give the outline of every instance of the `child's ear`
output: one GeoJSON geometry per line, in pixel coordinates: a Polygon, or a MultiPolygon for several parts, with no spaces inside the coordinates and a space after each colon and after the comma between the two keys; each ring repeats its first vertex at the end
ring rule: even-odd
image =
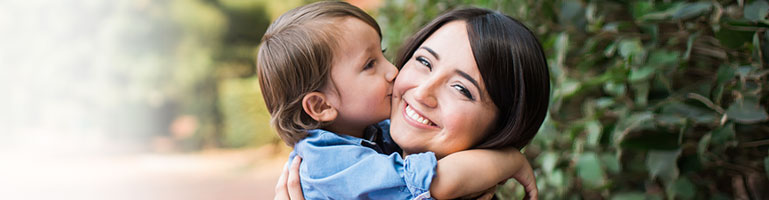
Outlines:
{"type": "Polygon", "coordinates": [[[316,121],[324,122],[333,121],[337,116],[337,110],[329,104],[327,100],[326,95],[320,92],[311,92],[303,97],[302,101],[302,105],[305,112],[316,121]]]}

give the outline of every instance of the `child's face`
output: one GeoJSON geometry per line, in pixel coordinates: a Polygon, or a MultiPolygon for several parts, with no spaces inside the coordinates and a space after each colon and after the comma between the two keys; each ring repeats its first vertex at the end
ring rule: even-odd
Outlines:
{"type": "Polygon", "coordinates": [[[383,55],[379,36],[374,28],[360,20],[352,17],[346,17],[338,24],[341,30],[339,44],[335,50],[331,70],[331,82],[321,91],[327,94],[330,104],[338,110],[338,116],[327,129],[336,132],[355,136],[362,133],[363,129],[367,126],[388,118],[390,113],[393,81],[398,72],[397,68],[388,61],[383,55]]]}
{"type": "Polygon", "coordinates": [[[470,148],[479,141],[490,128],[497,116],[498,110],[492,101],[486,89],[471,48],[467,34],[465,22],[461,21],[454,21],[444,25],[427,38],[402,68],[399,76],[395,82],[393,93],[393,106],[390,129],[392,138],[403,149],[404,154],[433,151],[439,159],[451,153],[470,148]]]}

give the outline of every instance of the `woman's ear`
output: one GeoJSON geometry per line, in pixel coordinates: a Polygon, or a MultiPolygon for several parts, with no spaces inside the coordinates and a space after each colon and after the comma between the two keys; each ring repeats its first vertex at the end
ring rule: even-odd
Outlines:
{"type": "Polygon", "coordinates": [[[315,120],[320,122],[324,122],[333,121],[337,116],[337,110],[328,103],[326,95],[320,92],[312,92],[305,95],[302,100],[302,105],[304,110],[309,116],[315,120]]]}

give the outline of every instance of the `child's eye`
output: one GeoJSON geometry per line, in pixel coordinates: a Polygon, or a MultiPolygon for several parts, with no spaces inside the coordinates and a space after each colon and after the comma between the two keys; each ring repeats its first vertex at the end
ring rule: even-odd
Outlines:
{"type": "Polygon", "coordinates": [[[363,70],[367,70],[372,68],[374,66],[375,60],[371,60],[367,62],[366,65],[365,64],[363,70]]]}
{"type": "Polygon", "coordinates": [[[469,99],[472,100],[474,100],[474,98],[469,90],[463,86],[458,84],[455,84],[451,86],[458,91],[463,95],[469,99]]]}
{"type": "Polygon", "coordinates": [[[431,71],[432,69],[432,67],[429,61],[423,57],[421,56],[419,56],[414,59],[416,60],[421,63],[421,64],[425,66],[431,71]]]}

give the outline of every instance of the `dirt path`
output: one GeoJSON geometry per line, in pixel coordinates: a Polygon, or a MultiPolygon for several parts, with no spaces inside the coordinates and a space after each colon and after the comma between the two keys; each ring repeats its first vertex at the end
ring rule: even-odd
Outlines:
{"type": "Polygon", "coordinates": [[[193,200],[225,199],[234,200],[272,199],[274,194],[273,189],[287,156],[286,148],[263,147],[258,149],[232,150],[214,150],[191,154],[142,154],[101,157],[63,157],[19,155],[0,155],[0,199],[153,199],[172,200],[176,199],[193,200]]]}

